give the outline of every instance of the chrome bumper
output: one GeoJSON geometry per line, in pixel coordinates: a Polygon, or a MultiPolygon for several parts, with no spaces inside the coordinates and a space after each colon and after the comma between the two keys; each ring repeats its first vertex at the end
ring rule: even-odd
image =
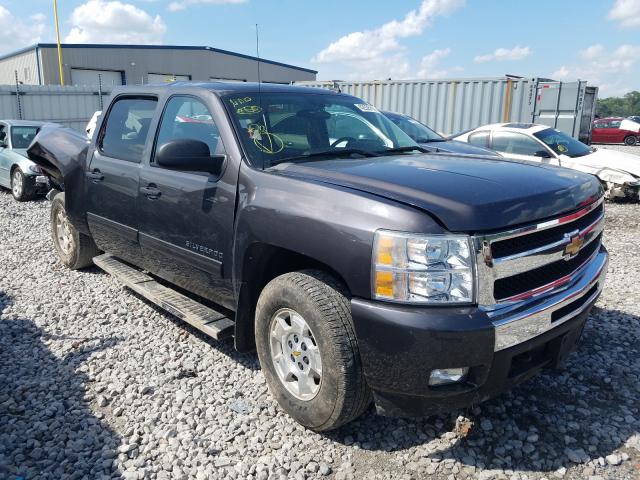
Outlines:
{"type": "Polygon", "coordinates": [[[603,288],[608,262],[608,255],[605,249],[601,248],[599,252],[576,274],[572,282],[561,290],[549,295],[544,295],[530,299],[515,311],[510,308],[508,313],[501,314],[501,310],[495,310],[488,313],[495,328],[495,351],[500,351],[533,338],[567,321],[586,310],[598,296],[603,288]],[[577,308],[572,310],[562,317],[552,321],[552,314],[571,303],[581,299],[587,295],[590,297],[577,308]]]}

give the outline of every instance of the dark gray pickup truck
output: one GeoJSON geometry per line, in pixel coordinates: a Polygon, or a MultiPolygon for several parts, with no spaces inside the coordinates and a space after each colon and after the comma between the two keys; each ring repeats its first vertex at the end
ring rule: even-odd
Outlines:
{"type": "Polygon", "coordinates": [[[427,153],[374,107],[355,97],[317,89],[263,84],[177,83],[161,86],[125,87],[115,91],[90,141],[67,129],[43,129],[29,149],[29,156],[53,177],[59,188],[50,192],[52,237],[59,257],[71,269],[95,264],[121,280],[126,286],[212,337],[233,336],[238,351],[256,350],[270,389],[282,408],[303,425],[319,431],[335,428],[359,416],[373,400],[380,414],[413,416],[454,409],[480,402],[561,361],[576,344],[588,314],[602,289],[608,260],[602,240],[604,209],[601,185],[596,178],[575,171],[490,158],[427,153]]]}

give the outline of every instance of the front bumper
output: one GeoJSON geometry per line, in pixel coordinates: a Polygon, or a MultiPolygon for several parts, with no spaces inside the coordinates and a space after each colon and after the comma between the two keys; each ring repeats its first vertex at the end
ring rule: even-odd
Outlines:
{"type": "Polygon", "coordinates": [[[529,378],[545,367],[557,365],[573,348],[581,333],[589,311],[598,298],[604,282],[609,254],[602,248],[575,280],[563,290],[528,303],[521,309],[510,309],[506,315],[486,311],[478,307],[437,307],[433,308],[402,306],[358,299],[352,299],[352,312],[365,376],[373,392],[378,412],[390,416],[418,416],[453,410],[483,401],[529,378]],[[463,382],[437,387],[429,386],[428,381],[432,370],[469,367],[469,373],[463,382]]]}

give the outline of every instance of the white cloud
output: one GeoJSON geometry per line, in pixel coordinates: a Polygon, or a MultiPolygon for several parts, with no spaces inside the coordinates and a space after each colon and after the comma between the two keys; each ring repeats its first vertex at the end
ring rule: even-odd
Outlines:
{"type": "Polygon", "coordinates": [[[439,68],[439,64],[441,60],[449,56],[451,52],[451,48],[446,48],[444,49],[435,49],[433,52],[422,57],[417,75],[417,78],[437,79],[447,77],[454,73],[461,73],[464,69],[458,66],[449,69],[443,68],[439,68]]]}
{"type": "Polygon", "coordinates": [[[64,41],[68,43],[88,43],[161,44],[163,35],[166,31],[166,25],[158,14],[154,17],[140,8],[130,4],[122,3],[118,1],[96,0],[90,0],[75,8],[70,19],[72,27],[64,41]]]}
{"type": "Polygon", "coordinates": [[[9,51],[39,42],[47,30],[46,23],[46,18],[44,14],[40,13],[30,16],[28,22],[23,22],[20,18],[16,17],[4,6],[0,5],[0,50],[5,51],[9,51]]]}
{"type": "Polygon", "coordinates": [[[174,1],[169,4],[167,8],[171,11],[178,11],[186,9],[188,6],[197,5],[204,5],[202,4],[211,5],[238,4],[246,3],[249,0],[182,0],[180,1],[174,1]]]}
{"type": "Polygon", "coordinates": [[[521,60],[529,56],[532,52],[529,47],[522,47],[518,45],[510,49],[506,48],[499,48],[488,54],[480,55],[474,57],[474,62],[481,63],[492,61],[510,61],[521,60]]]}
{"type": "Polygon", "coordinates": [[[407,13],[402,20],[392,20],[375,29],[358,31],[350,33],[333,42],[314,56],[312,62],[319,64],[332,65],[342,65],[343,69],[348,68],[351,73],[346,77],[375,78],[405,78],[409,75],[411,70],[405,49],[400,42],[401,39],[422,34],[425,29],[430,26],[436,17],[447,15],[465,4],[465,0],[423,0],[418,8],[407,13]]]}
{"type": "Polygon", "coordinates": [[[640,0],[617,0],[608,15],[608,19],[620,22],[621,26],[626,27],[640,27],[640,0]]]}
{"type": "Polygon", "coordinates": [[[635,67],[640,57],[640,45],[623,44],[612,51],[607,51],[602,45],[596,44],[581,51],[580,56],[586,61],[576,65],[563,65],[551,74],[552,78],[560,80],[586,80],[591,84],[599,87],[600,93],[606,95],[621,95],[630,90],[628,86],[629,80],[626,75],[635,77],[635,67]]]}
{"type": "Polygon", "coordinates": [[[587,60],[594,60],[599,58],[603,55],[604,47],[600,44],[595,44],[581,51],[580,52],[580,56],[587,60]]]}

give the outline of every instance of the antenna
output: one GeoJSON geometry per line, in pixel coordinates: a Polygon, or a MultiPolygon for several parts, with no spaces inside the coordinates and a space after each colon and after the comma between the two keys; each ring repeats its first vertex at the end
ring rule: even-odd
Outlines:
{"type": "Polygon", "coordinates": [[[257,70],[258,82],[260,85],[261,81],[260,62],[259,43],[259,32],[258,25],[256,22],[255,26],[256,36],[256,56],[258,61],[257,62],[257,70]]]}
{"type": "MultiPolygon", "coordinates": [[[[258,88],[258,101],[261,112],[262,110],[261,84],[260,58],[259,47],[259,32],[258,23],[255,24],[256,38],[256,48],[257,66],[258,88]]],[[[266,169],[265,168],[265,157],[264,152],[260,151],[260,155],[262,160],[262,170],[266,169]]],[[[267,126],[266,117],[265,119],[264,113],[262,113],[264,125],[267,126]]]]}

